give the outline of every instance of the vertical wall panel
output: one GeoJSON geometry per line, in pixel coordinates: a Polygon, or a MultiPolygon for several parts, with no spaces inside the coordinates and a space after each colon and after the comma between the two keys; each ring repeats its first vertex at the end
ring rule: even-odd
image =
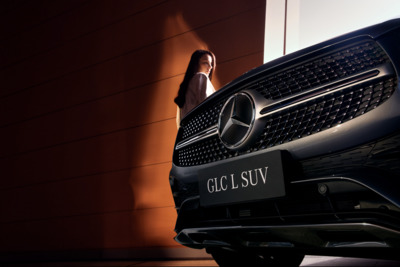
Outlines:
{"type": "Polygon", "coordinates": [[[176,131],[174,98],[185,71],[191,54],[195,49],[208,48],[216,53],[217,67],[213,82],[217,89],[246,71],[261,64],[263,59],[263,49],[265,0],[246,1],[236,0],[207,1],[165,0],[117,0],[21,1],[4,1],[0,15],[0,175],[0,260],[14,254],[18,258],[39,254],[82,255],[81,251],[94,252],[99,257],[106,255],[139,255],[143,249],[153,249],[167,258],[169,249],[183,249],[173,239],[176,214],[169,186],[168,177],[176,131]]]}

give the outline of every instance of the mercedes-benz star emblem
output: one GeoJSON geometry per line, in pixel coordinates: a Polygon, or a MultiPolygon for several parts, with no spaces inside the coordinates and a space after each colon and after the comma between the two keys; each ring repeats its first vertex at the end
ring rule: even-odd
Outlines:
{"type": "Polygon", "coordinates": [[[225,146],[231,149],[238,149],[243,147],[253,127],[255,118],[255,111],[253,99],[249,95],[245,93],[237,93],[229,98],[225,103],[222,109],[219,117],[218,128],[218,133],[222,142],[223,142],[225,146]]]}

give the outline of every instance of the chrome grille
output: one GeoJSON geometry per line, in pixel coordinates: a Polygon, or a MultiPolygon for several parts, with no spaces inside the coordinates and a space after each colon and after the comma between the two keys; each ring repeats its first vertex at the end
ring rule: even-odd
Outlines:
{"type": "Polygon", "coordinates": [[[199,114],[194,116],[187,124],[183,126],[184,131],[183,132],[182,139],[184,139],[197,133],[218,123],[218,117],[221,109],[224,104],[222,100],[220,103],[209,109],[205,110],[199,114]]]}
{"type": "Polygon", "coordinates": [[[297,108],[285,110],[285,112],[269,117],[267,124],[261,138],[256,148],[265,148],[292,141],[330,128],[350,120],[363,114],[377,107],[391,96],[395,89],[396,84],[393,78],[366,86],[361,88],[355,87],[350,90],[333,94],[310,101],[303,105],[297,108]]]}
{"type": "MultiPolygon", "coordinates": [[[[211,136],[181,147],[176,152],[175,162],[180,166],[194,166],[217,161],[285,143],[328,129],[357,117],[377,107],[390,97],[397,86],[397,79],[394,73],[393,75],[373,79],[368,82],[351,86],[314,99],[301,104],[281,110],[266,117],[266,125],[263,132],[253,146],[246,151],[232,151],[226,148],[219,139],[218,135],[211,136]]],[[[256,77],[252,77],[252,82],[236,88],[230,88],[231,93],[243,90],[255,90],[269,100],[276,100],[311,90],[315,87],[329,85],[341,79],[373,69],[384,64],[391,64],[385,52],[375,43],[369,40],[349,46],[342,46],[334,51],[326,52],[305,62],[285,68],[279,72],[262,73],[256,77]]],[[[221,99],[217,104],[194,115],[183,127],[182,134],[178,142],[192,137],[209,128],[217,125],[219,113],[225,100],[221,99]]]]}
{"type": "Polygon", "coordinates": [[[384,51],[374,42],[366,42],[347,48],[345,48],[337,52],[312,61],[276,74],[261,80],[249,86],[250,90],[255,90],[262,94],[265,98],[275,100],[307,90],[311,88],[323,85],[344,77],[367,70],[389,61],[384,51]]]}
{"type": "Polygon", "coordinates": [[[339,92],[308,102],[303,105],[277,113],[268,118],[267,124],[255,145],[245,151],[236,152],[228,150],[222,143],[217,136],[192,145],[184,148],[178,151],[178,161],[181,166],[192,166],[204,164],[221,160],[271,147],[298,139],[330,128],[350,120],[363,114],[377,107],[390,97],[398,84],[393,78],[363,87],[352,87],[345,91],[339,92]]]}

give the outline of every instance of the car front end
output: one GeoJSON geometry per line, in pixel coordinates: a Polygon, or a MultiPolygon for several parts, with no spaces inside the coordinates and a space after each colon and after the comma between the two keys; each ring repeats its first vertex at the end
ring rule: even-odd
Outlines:
{"type": "Polygon", "coordinates": [[[372,257],[397,257],[400,246],[400,102],[398,75],[400,64],[400,20],[392,20],[323,42],[267,63],[244,74],[222,88],[193,110],[182,120],[174,150],[170,181],[178,216],[176,227],[176,242],[192,248],[207,249],[222,266],[226,263],[225,256],[244,255],[239,259],[285,259],[289,255],[296,255],[297,259],[290,262],[282,260],[283,264],[299,265],[303,256],[309,254],[372,257]]]}

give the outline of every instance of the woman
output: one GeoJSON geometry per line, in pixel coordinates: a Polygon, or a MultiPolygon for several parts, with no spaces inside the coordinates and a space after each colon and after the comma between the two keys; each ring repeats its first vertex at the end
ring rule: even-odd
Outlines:
{"type": "Polygon", "coordinates": [[[215,68],[215,56],[211,51],[205,50],[196,50],[192,55],[183,80],[180,86],[177,96],[174,101],[178,106],[177,123],[179,127],[180,118],[182,118],[191,110],[216,90],[211,83],[212,76],[215,68]]]}

